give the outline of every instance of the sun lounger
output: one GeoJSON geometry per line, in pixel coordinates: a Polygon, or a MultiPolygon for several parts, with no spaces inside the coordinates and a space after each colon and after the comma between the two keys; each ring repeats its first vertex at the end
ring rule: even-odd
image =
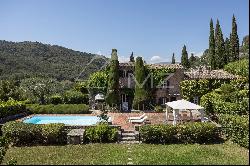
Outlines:
{"type": "Polygon", "coordinates": [[[145,113],[140,116],[138,117],[130,117],[127,119],[132,120],[139,120],[145,117],[146,114],[145,113]]]}
{"type": "Polygon", "coordinates": [[[129,120],[133,123],[143,123],[147,118],[147,116],[146,116],[141,119],[139,119],[129,120]]]}
{"type": "Polygon", "coordinates": [[[108,123],[111,124],[112,124],[112,118],[110,117],[108,117],[108,123]]]}

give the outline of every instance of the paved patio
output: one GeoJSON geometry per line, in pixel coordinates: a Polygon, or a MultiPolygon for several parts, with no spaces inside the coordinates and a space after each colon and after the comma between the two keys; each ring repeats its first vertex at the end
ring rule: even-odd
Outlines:
{"type": "MultiPolygon", "coordinates": [[[[133,130],[134,128],[134,124],[130,123],[128,119],[130,117],[138,117],[144,113],[108,113],[108,116],[111,116],[112,120],[112,124],[115,125],[121,125],[122,129],[129,130],[133,130]]],[[[145,113],[148,118],[147,118],[151,124],[165,124],[166,122],[166,116],[165,112],[163,113],[145,113]]],[[[168,123],[171,124],[172,124],[172,120],[169,120],[168,123]]],[[[194,117],[194,120],[198,120],[198,118],[194,117]]],[[[173,113],[169,113],[171,117],[172,114],[173,113]]]]}

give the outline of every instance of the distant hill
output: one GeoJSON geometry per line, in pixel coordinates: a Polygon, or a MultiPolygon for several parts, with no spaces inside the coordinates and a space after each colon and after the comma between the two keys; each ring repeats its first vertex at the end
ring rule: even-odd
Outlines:
{"type": "Polygon", "coordinates": [[[98,70],[105,63],[107,58],[103,56],[97,56],[101,58],[95,60],[89,65],[87,65],[95,55],[90,53],[76,51],[63,47],[55,45],[44,44],[39,42],[12,42],[0,40],[0,79],[15,78],[24,78],[36,76],[43,76],[57,79],[59,81],[63,80],[67,80],[74,81],[74,79],[78,77],[84,68],[84,71],[80,78],[85,79],[91,73],[98,70]]]}

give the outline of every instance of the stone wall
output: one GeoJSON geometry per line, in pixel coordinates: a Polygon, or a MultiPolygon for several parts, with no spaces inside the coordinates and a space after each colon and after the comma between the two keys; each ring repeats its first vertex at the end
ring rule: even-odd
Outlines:
{"type": "Polygon", "coordinates": [[[167,77],[165,81],[169,80],[169,87],[165,88],[160,88],[156,90],[154,95],[157,103],[159,102],[160,98],[163,98],[161,97],[167,98],[167,102],[170,101],[171,101],[171,97],[175,97],[177,101],[181,99],[180,88],[180,82],[184,80],[184,70],[182,69],[176,69],[176,70],[173,76],[171,76],[168,80],[167,77]]]}

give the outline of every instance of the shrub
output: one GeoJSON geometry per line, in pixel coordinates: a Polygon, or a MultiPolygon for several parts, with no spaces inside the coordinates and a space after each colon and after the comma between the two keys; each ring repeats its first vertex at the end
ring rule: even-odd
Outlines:
{"type": "Polygon", "coordinates": [[[44,143],[47,144],[64,143],[66,140],[66,134],[64,129],[65,125],[63,124],[58,123],[56,124],[49,124],[41,125],[41,129],[43,140],[44,143]]]}
{"type": "Polygon", "coordinates": [[[211,116],[215,115],[216,117],[217,115],[222,113],[227,114],[236,114],[241,115],[248,114],[249,105],[248,100],[248,90],[239,90],[241,91],[236,91],[227,95],[229,99],[229,95],[232,101],[228,102],[229,101],[225,101],[225,95],[221,95],[215,92],[212,92],[202,96],[200,103],[205,109],[207,115],[211,116]],[[235,99],[238,98],[237,100],[235,99]]]}
{"type": "Polygon", "coordinates": [[[162,143],[160,144],[172,143],[177,142],[177,136],[176,138],[177,132],[177,127],[172,125],[145,125],[139,129],[140,134],[143,142],[148,143],[162,143]]]}
{"type": "Polygon", "coordinates": [[[86,128],[85,133],[85,137],[87,142],[93,142],[91,143],[98,142],[102,143],[107,142],[113,142],[117,141],[118,137],[118,129],[114,128],[113,128],[105,123],[101,123],[95,126],[91,126],[86,128]]]}
{"type": "Polygon", "coordinates": [[[244,147],[249,148],[249,116],[230,115],[228,114],[220,114],[218,120],[219,118],[219,124],[223,125],[222,126],[222,130],[224,134],[226,137],[227,138],[240,145],[244,147]]]}
{"type": "Polygon", "coordinates": [[[30,113],[37,114],[85,114],[90,113],[89,108],[87,105],[83,104],[61,104],[55,105],[51,104],[47,105],[31,104],[29,104],[27,105],[27,109],[30,113]]]}
{"type": "Polygon", "coordinates": [[[205,110],[207,115],[211,116],[217,113],[214,107],[215,107],[215,103],[218,102],[222,101],[221,96],[218,94],[214,92],[209,92],[211,93],[207,93],[207,94],[202,96],[200,101],[200,105],[204,107],[205,110]]]}
{"type": "Polygon", "coordinates": [[[88,104],[89,101],[88,94],[82,94],[81,92],[75,91],[67,91],[64,95],[64,102],[67,104],[80,104],[85,103],[83,104],[88,104]]]}
{"type": "Polygon", "coordinates": [[[2,128],[3,136],[5,136],[9,141],[15,145],[28,145],[44,143],[47,144],[63,143],[66,141],[64,129],[64,124],[45,124],[41,125],[25,123],[21,122],[11,121],[13,122],[8,122],[4,124],[2,128]]]}
{"type": "Polygon", "coordinates": [[[63,102],[63,98],[59,95],[55,95],[51,96],[49,100],[51,104],[62,104],[63,102]]]}
{"type": "Polygon", "coordinates": [[[41,128],[38,126],[40,125],[28,124],[20,122],[12,121],[4,124],[2,127],[3,136],[4,136],[9,139],[9,141],[15,145],[22,145],[38,143],[40,142],[42,137],[41,134],[41,128]]]}
{"type": "Polygon", "coordinates": [[[219,130],[216,125],[210,123],[206,123],[196,122],[194,123],[187,123],[187,124],[172,126],[174,125],[147,125],[140,127],[140,136],[142,141],[146,143],[159,143],[163,144],[174,143],[209,143],[220,140],[220,134],[219,130]]]}
{"type": "Polygon", "coordinates": [[[6,138],[4,137],[0,137],[0,164],[1,164],[6,152],[8,147],[8,143],[6,138]]]}
{"type": "Polygon", "coordinates": [[[206,123],[197,122],[193,123],[188,123],[183,125],[179,125],[178,128],[179,141],[183,143],[211,143],[220,140],[220,133],[218,127],[214,124],[210,123],[206,123]]]}
{"type": "Polygon", "coordinates": [[[0,118],[3,118],[4,117],[13,115],[25,112],[26,110],[25,104],[21,103],[23,102],[13,100],[9,100],[6,102],[1,102],[0,100],[0,118]]]}
{"type": "Polygon", "coordinates": [[[233,74],[239,75],[245,77],[247,77],[248,80],[249,70],[249,59],[244,59],[239,61],[228,63],[224,68],[225,70],[233,74]]]}
{"type": "Polygon", "coordinates": [[[164,112],[164,111],[163,107],[158,105],[159,106],[155,106],[154,109],[155,112],[164,112]]]}

